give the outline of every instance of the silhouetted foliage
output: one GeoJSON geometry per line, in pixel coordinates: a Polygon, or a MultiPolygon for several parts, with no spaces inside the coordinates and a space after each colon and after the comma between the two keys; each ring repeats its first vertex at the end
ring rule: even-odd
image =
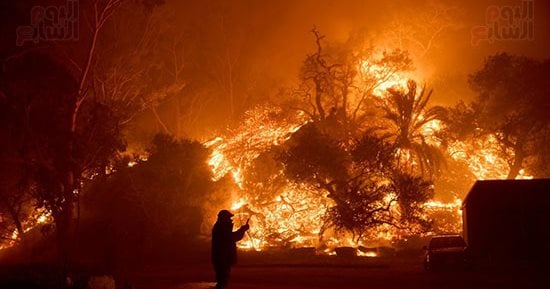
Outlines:
{"type": "Polygon", "coordinates": [[[336,205],[329,209],[326,221],[328,226],[351,231],[358,238],[363,237],[369,230],[379,225],[386,224],[413,230],[413,223],[427,229],[429,223],[421,217],[422,208],[420,205],[433,195],[431,183],[423,179],[398,170],[396,158],[396,147],[370,132],[366,134],[352,145],[345,147],[337,142],[319,128],[316,123],[309,123],[296,132],[288,142],[288,146],[282,155],[282,160],[285,165],[285,174],[291,179],[298,182],[304,182],[315,186],[327,193],[327,197],[333,200],[336,205]],[[402,214],[396,214],[395,209],[398,205],[402,214]]]}
{"type": "MultiPolygon", "coordinates": [[[[12,124],[19,130],[16,139],[15,150],[10,151],[13,157],[18,154],[22,157],[18,162],[24,166],[25,180],[25,191],[13,190],[11,194],[32,194],[35,207],[43,207],[50,211],[53,217],[59,243],[59,250],[65,270],[69,269],[71,252],[75,245],[74,241],[79,211],[80,187],[88,180],[99,175],[103,175],[116,155],[125,149],[125,142],[122,137],[121,128],[122,119],[129,110],[131,99],[119,100],[115,104],[106,102],[100,98],[91,77],[96,69],[99,42],[104,40],[102,30],[105,24],[124,1],[114,0],[95,0],[81,3],[78,17],[89,20],[88,25],[79,31],[79,41],[50,41],[46,39],[35,45],[27,43],[21,47],[7,50],[9,54],[2,54],[3,67],[0,88],[1,94],[7,101],[12,124]]],[[[128,3],[146,5],[149,9],[162,3],[162,1],[148,0],[128,3]]],[[[28,22],[28,16],[32,6],[18,12],[26,14],[26,22],[18,21],[17,26],[28,22]]],[[[43,1],[35,4],[45,7],[53,1],[43,1]]]]}
{"type": "Polygon", "coordinates": [[[397,72],[409,70],[413,64],[407,52],[398,49],[377,53],[372,46],[368,44],[364,35],[355,34],[350,37],[346,43],[328,45],[324,34],[323,36],[315,27],[312,31],[315,38],[316,48],[315,52],[307,55],[300,70],[300,83],[293,93],[299,99],[298,109],[308,114],[312,120],[321,121],[331,118],[340,123],[340,134],[346,139],[350,133],[354,135],[360,134],[364,130],[369,119],[368,109],[373,100],[373,92],[383,83],[394,77],[397,72]]]}
{"type": "Polygon", "coordinates": [[[47,53],[32,53],[12,60],[5,66],[2,89],[9,104],[8,109],[12,127],[13,144],[9,152],[10,156],[17,159],[12,173],[20,172],[17,176],[12,176],[13,180],[20,180],[19,190],[10,191],[11,197],[6,196],[6,200],[18,201],[32,195],[32,206],[47,208],[53,216],[62,254],[66,259],[68,255],[67,251],[72,247],[68,235],[73,235],[76,228],[74,220],[78,217],[77,205],[80,185],[88,179],[104,173],[112,158],[126,147],[121,135],[118,118],[110,108],[92,98],[81,99],[79,114],[73,120],[74,96],[77,86],[75,79],[65,65],[47,53]],[[73,129],[71,124],[74,120],[79,124],[73,129]],[[29,72],[28,68],[31,64],[35,68],[29,72]]]}
{"type": "Polygon", "coordinates": [[[476,130],[479,126],[476,117],[476,113],[472,107],[471,103],[465,103],[464,101],[460,101],[454,106],[445,108],[441,119],[444,123],[441,140],[443,145],[447,145],[457,140],[464,140],[476,134],[476,130]]]}
{"type": "Polygon", "coordinates": [[[14,239],[20,239],[25,229],[23,224],[31,214],[34,206],[30,192],[31,182],[27,167],[26,159],[23,148],[24,142],[24,133],[22,129],[22,119],[16,108],[20,105],[18,100],[0,93],[0,133],[2,140],[0,143],[0,242],[12,241],[14,239]],[[17,237],[13,238],[12,233],[17,230],[17,237]]]}
{"type": "Polygon", "coordinates": [[[108,262],[115,262],[117,258],[141,258],[145,256],[168,256],[170,250],[183,250],[178,248],[195,244],[201,237],[201,225],[204,220],[204,208],[210,205],[215,185],[211,178],[211,172],[207,164],[209,150],[198,142],[184,139],[178,141],[167,135],[156,135],[149,150],[148,161],[138,161],[133,167],[128,167],[127,159],[119,165],[114,173],[94,179],[86,189],[83,201],[83,223],[89,225],[83,227],[86,235],[92,234],[103,243],[108,262]]]}
{"type": "Polygon", "coordinates": [[[471,75],[469,79],[470,86],[478,93],[475,100],[468,104],[460,103],[455,107],[449,110],[448,119],[448,131],[451,138],[461,139],[489,134],[493,134],[499,142],[501,149],[501,156],[508,161],[509,167],[508,178],[515,178],[521,169],[527,168],[540,177],[548,176],[548,171],[542,168],[541,164],[548,156],[546,149],[550,131],[550,120],[547,115],[550,104],[548,100],[549,90],[547,83],[547,79],[550,68],[550,60],[539,61],[526,57],[501,53],[488,57],[481,69],[471,75]]]}
{"type": "MultiPolygon", "coordinates": [[[[438,120],[442,118],[445,111],[443,107],[436,106],[432,107],[428,107],[428,103],[432,95],[432,91],[427,91],[425,86],[418,90],[417,85],[415,81],[409,80],[406,91],[400,88],[390,88],[382,102],[381,108],[384,112],[383,118],[387,121],[388,126],[382,129],[396,146],[400,149],[399,153],[402,157],[407,158],[406,163],[402,163],[403,167],[409,166],[410,173],[418,173],[431,176],[440,169],[444,160],[442,152],[433,141],[427,140],[426,131],[426,127],[430,122],[438,120]],[[418,162],[418,168],[411,165],[418,162]]],[[[429,132],[435,135],[435,131],[429,132]]]]}

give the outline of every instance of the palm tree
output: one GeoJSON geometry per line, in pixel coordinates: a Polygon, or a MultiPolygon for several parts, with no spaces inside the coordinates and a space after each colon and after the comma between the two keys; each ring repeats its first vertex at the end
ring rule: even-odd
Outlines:
{"type": "Polygon", "coordinates": [[[395,88],[388,89],[388,92],[382,100],[381,108],[384,112],[383,119],[387,120],[387,125],[384,131],[389,139],[399,148],[398,162],[406,162],[403,165],[409,169],[411,173],[420,173],[422,176],[428,173],[430,177],[438,170],[443,162],[443,155],[434,139],[435,128],[429,126],[437,123],[433,121],[441,119],[442,115],[445,111],[443,107],[436,106],[428,108],[427,106],[432,94],[432,90],[427,92],[424,85],[418,92],[416,82],[412,80],[408,80],[407,90],[395,88]]]}

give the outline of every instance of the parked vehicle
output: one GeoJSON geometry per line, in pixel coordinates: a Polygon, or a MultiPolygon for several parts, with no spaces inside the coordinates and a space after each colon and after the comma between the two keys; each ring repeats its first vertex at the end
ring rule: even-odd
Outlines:
{"type": "Polygon", "coordinates": [[[478,180],[473,186],[463,202],[462,208],[463,226],[463,236],[468,245],[468,258],[470,265],[476,268],[526,268],[550,271],[550,225],[550,179],[531,179],[529,180],[478,180]]]}
{"type": "Polygon", "coordinates": [[[436,235],[431,238],[428,246],[423,248],[426,250],[424,261],[424,268],[427,270],[433,270],[454,268],[458,268],[462,269],[467,267],[467,246],[463,238],[459,235],[436,235]]]}

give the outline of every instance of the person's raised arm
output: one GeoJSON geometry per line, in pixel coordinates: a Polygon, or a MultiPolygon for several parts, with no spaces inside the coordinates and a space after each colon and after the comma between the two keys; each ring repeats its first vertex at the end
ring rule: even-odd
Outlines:
{"type": "Polygon", "coordinates": [[[249,219],[248,219],[245,225],[241,226],[238,230],[232,233],[232,237],[234,242],[236,242],[240,240],[244,237],[245,232],[249,229],[249,219]]]}

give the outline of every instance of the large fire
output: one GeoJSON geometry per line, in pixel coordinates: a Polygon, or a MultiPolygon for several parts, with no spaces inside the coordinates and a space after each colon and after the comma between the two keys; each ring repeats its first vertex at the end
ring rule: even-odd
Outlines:
{"type": "MultiPolygon", "coordinates": [[[[464,142],[458,141],[451,144],[448,149],[448,153],[453,159],[463,161],[467,163],[470,170],[475,176],[476,178],[481,180],[486,179],[506,179],[509,168],[509,164],[499,156],[500,146],[499,148],[497,138],[493,135],[489,135],[484,137],[474,139],[469,142],[464,142]]],[[[525,170],[521,169],[516,179],[530,179],[533,177],[525,173],[525,170]]],[[[512,156],[514,152],[507,152],[512,156]]]]}
{"type": "Polygon", "coordinates": [[[383,65],[372,63],[372,61],[364,60],[360,62],[360,67],[359,71],[361,74],[362,81],[370,78],[374,80],[366,82],[371,85],[373,94],[373,95],[383,98],[387,90],[391,88],[398,87],[403,88],[407,86],[407,82],[409,78],[414,77],[409,73],[397,73],[390,68],[383,65]]]}
{"type": "MultiPolygon", "coordinates": [[[[227,138],[218,137],[204,144],[213,150],[209,161],[215,181],[226,175],[231,176],[236,186],[233,192],[231,208],[236,215],[237,225],[241,225],[250,217],[252,228],[240,244],[241,248],[260,250],[272,247],[296,248],[301,247],[316,247],[320,253],[335,254],[334,249],[338,247],[349,247],[360,248],[375,244],[386,244],[395,239],[403,237],[406,232],[388,225],[382,225],[369,232],[370,240],[355,238],[348,234],[334,231],[324,226],[324,217],[328,209],[334,205],[333,201],[314,188],[288,181],[268,200],[258,198],[255,193],[247,190],[245,175],[251,167],[251,163],[264,151],[285,141],[306,122],[299,114],[293,118],[294,122],[285,119],[275,122],[268,116],[274,112],[268,108],[259,108],[249,114],[252,118],[246,121],[233,137],[227,138]]],[[[424,204],[427,212],[448,211],[460,218],[460,198],[451,203],[431,201],[424,204]]],[[[428,138],[433,135],[434,131],[440,129],[440,123],[435,121],[428,123],[424,129],[428,138]]],[[[460,232],[460,224],[453,224],[445,230],[452,232],[460,232]]],[[[375,252],[357,250],[357,254],[363,256],[376,256],[375,252]]],[[[281,170],[274,178],[282,176],[281,170]]]]}
{"type": "MultiPolygon", "coordinates": [[[[389,244],[393,240],[405,238],[411,232],[387,225],[380,225],[367,234],[368,238],[358,238],[347,233],[337,232],[325,226],[325,217],[329,208],[335,205],[333,201],[317,189],[303,184],[298,184],[285,179],[282,170],[276,172],[260,183],[248,180],[246,176],[253,170],[253,164],[260,156],[271,148],[285,143],[297,131],[310,120],[302,113],[289,114],[276,107],[261,106],[246,113],[244,123],[223,137],[219,136],[204,143],[212,152],[208,163],[211,168],[214,182],[225,176],[230,176],[235,186],[232,194],[230,207],[236,216],[237,225],[244,224],[249,218],[252,225],[245,238],[239,245],[243,249],[262,250],[272,247],[297,248],[309,247],[316,248],[319,253],[333,255],[337,247],[351,247],[356,248],[357,255],[371,257],[379,256],[376,251],[364,249],[377,245],[389,244]],[[275,191],[268,192],[269,197],[259,196],[258,192],[270,191],[263,185],[277,180],[280,184],[275,191]]],[[[470,171],[477,179],[505,179],[509,164],[499,156],[496,136],[489,136],[468,142],[455,142],[446,147],[447,153],[455,160],[466,163],[470,171]]],[[[461,232],[461,199],[457,197],[453,201],[444,203],[432,200],[423,204],[427,218],[437,218],[441,213],[451,217],[439,225],[439,231],[457,233],[461,232]]],[[[370,73],[380,80],[372,89],[372,94],[383,100],[386,89],[393,87],[406,87],[408,76],[404,74],[387,74],[384,67],[366,62],[361,62],[361,73],[370,73]]],[[[421,132],[427,143],[441,147],[441,142],[436,135],[443,127],[440,120],[432,120],[422,127],[421,132]]],[[[39,210],[25,224],[25,232],[38,224],[51,222],[50,212],[39,210]]],[[[11,236],[12,240],[0,245],[0,250],[12,246],[18,238],[18,233],[15,229],[11,236]]],[[[517,178],[532,178],[521,170],[517,178]]],[[[419,232],[420,235],[432,234],[436,232],[419,232]]],[[[132,167],[136,162],[130,162],[127,166],[132,167]]]]}
{"type": "MultiPolygon", "coordinates": [[[[250,112],[244,124],[228,137],[218,137],[204,144],[213,150],[209,161],[215,181],[228,174],[232,176],[237,188],[233,191],[231,209],[236,213],[237,225],[243,224],[250,217],[252,228],[239,246],[244,249],[261,250],[272,247],[315,247],[320,254],[335,254],[335,247],[345,247],[364,248],[374,245],[387,244],[394,240],[406,237],[407,232],[388,225],[382,225],[370,231],[367,238],[355,238],[349,234],[333,232],[330,228],[325,228],[323,219],[328,209],[335,204],[331,200],[314,188],[286,181],[282,188],[269,200],[259,199],[254,192],[244,185],[247,181],[245,177],[253,161],[263,152],[267,151],[270,147],[282,144],[308,120],[301,115],[276,120],[270,116],[274,109],[263,107],[250,112]]],[[[472,174],[478,179],[505,178],[508,167],[507,162],[498,156],[496,139],[492,135],[472,143],[456,142],[447,147],[447,152],[454,160],[466,163],[472,174]]],[[[461,199],[456,197],[450,202],[429,201],[423,204],[428,219],[437,219],[442,214],[451,217],[439,225],[439,232],[460,233],[462,228],[461,219],[461,199]]],[[[385,77],[383,68],[363,62],[361,69],[384,77],[372,91],[375,96],[383,98],[385,89],[396,86],[405,87],[407,79],[404,75],[395,74],[385,77]]],[[[429,144],[441,147],[441,142],[435,135],[443,128],[440,120],[432,120],[422,127],[422,133],[429,144]]],[[[358,256],[377,256],[377,252],[356,250],[358,256]]],[[[522,169],[518,178],[529,178],[522,169]]],[[[421,235],[432,234],[436,232],[422,232],[421,235]]],[[[283,176],[281,171],[276,177],[283,176]]]]}

